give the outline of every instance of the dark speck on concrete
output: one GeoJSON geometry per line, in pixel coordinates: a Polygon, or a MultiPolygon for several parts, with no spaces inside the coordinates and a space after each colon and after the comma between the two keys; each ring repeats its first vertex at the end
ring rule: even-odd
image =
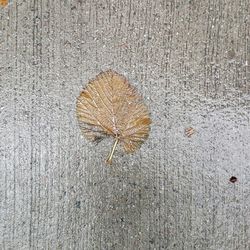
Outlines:
{"type": "Polygon", "coordinates": [[[237,177],[233,176],[228,180],[232,183],[235,183],[237,181],[237,177]]]}
{"type": "Polygon", "coordinates": [[[76,201],[75,204],[76,208],[81,208],[81,201],[76,201]]]}

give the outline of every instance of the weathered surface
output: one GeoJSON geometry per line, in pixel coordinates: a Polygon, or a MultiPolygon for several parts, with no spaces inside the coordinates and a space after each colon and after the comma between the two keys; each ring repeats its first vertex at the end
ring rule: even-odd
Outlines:
{"type": "Polygon", "coordinates": [[[113,0],[51,1],[20,1],[0,9],[0,249],[188,249],[239,250],[250,249],[250,85],[249,68],[250,58],[249,41],[250,37],[249,14],[250,4],[248,0],[183,0],[171,1],[161,0],[149,1],[113,0]],[[107,167],[104,160],[110,149],[111,141],[105,141],[95,146],[86,141],[80,134],[75,115],[76,98],[84,85],[99,72],[110,68],[124,74],[141,92],[150,108],[153,122],[150,137],[140,150],[133,155],[125,155],[121,150],[115,155],[113,167],[107,167]],[[195,128],[195,133],[188,138],[184,132],[187,127],[195,128]],[[238,181],[234,183],[229,182],[230,176],[236,176],[238,181]]]}

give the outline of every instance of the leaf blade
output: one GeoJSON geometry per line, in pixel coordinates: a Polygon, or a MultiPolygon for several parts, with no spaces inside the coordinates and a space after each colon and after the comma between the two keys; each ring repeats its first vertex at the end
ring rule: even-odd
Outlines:
{"type": "Polygon", "coordinates": [[[90,81],[82,91],[77,100],[76,111],[77,117],[81,131],[85,135],[87,139],[94,141],[101,138],[112,136],[116,142],[123,145],[125,151],[129,153],[134,151],[139,148],[142,143],[147,139],[150,129],[151,120],[149,114],[149,112],[142,99],[137,93],[134,87],[132,87],[125,77],[112,70],[108,70],[97,75],[95,79],[90,81]]]}

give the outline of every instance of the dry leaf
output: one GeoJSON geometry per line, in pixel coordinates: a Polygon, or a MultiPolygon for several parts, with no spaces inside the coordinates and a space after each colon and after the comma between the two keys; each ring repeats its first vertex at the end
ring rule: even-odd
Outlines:
{"type": "Polygon", "coordinates": [[[77,107],[76,112],[81,131],[86,137],[88,139],[92,141],[99,141],[111,135],[114,139],[114,144],[107,160],[107,163],[111,164],[114,151],[118,143],[122,144],[125,152],[130,153],[135,151],[146,139],[149,133],[151,121],[147,107],[143,103],[141,97],[137,94],[135,90],[129,83],[125,77],[109,69],[108,71],[100,73],[96,78],[88,83],[86,87],[81,93],[77,100],[77,107]]]}
{"type": "Polygon", "coordinates": [[[4,7],[8,5],[8,0],[0,0],[0,6],[4,7]]]}

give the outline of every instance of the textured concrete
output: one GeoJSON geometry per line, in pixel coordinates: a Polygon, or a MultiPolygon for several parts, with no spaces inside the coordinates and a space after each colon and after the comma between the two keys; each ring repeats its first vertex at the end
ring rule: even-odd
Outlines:
{"type": "Polygon", "coordinates": [[[138,1],[126,0],[54,0],[11,1],[7,7],[0,9],[0,249],[130,249],[147,249],[250,250],[250,77],[249,73],[250,57],[250,0],[142,0],[138,1]],[[81,89],[88,81],[101,71],[110,68],[125,74],[143,96],[150,109],[153,122],[150,137],[138,152],[132,155],[125,155],[121,149],[115,154],[113,167],[106,166],[104,162],[111,145],[111,141],[104,141],[97,145],[91,144],[81,136],[75,116],[75,103],[81,89]],[[187,127],[194,127],[195,133],[188,138],[184,132],[187,127]],[[236,176],[238,180],[234,183],[229,182],[230,176],[236,176]]]}

